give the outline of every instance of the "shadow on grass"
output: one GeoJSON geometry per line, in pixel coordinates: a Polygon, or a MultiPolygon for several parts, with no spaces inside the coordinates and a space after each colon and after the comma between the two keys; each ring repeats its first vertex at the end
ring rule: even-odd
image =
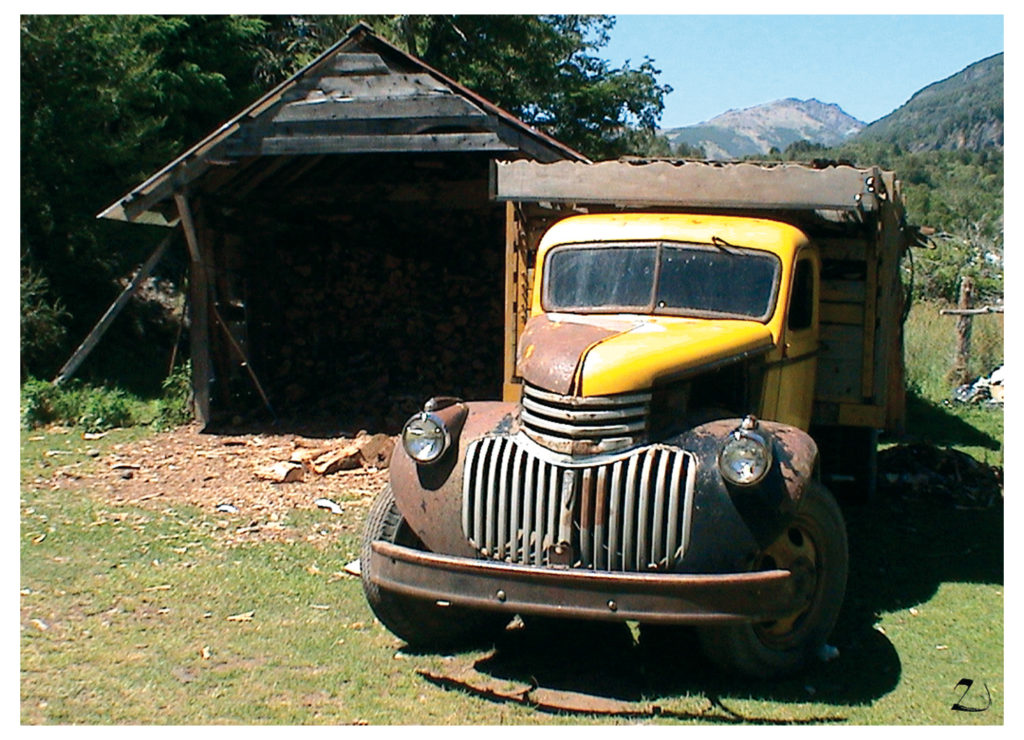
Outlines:
{"type": "Polygon", "coordinates": [[[907,400],[907,428],[913,431],[913,436],[931,444],[943,446],[973,446],[999,451],[1002,446],[1000,440],[977,428],[941,406],[933,404],[908,391],[907,400]]]}
{"type": "Polygon", "coordinates": [[[743,716],[727,706],[732,698],[797,704],[812,703],[836,707],[824,716],[787,721],[830,722],[843,721],[842,707],[868,705],[892,691],[900,682],[902,667],[899,655],[887,637],[874,628],[881,613],[904,609],[929,600],[943,582],[1003,583],[1003,507],[964,511],[949,504],[889,497],[870,505],[849,506],[845,512],[849,534],[851,568],[844,608],[830,642],[840,649],[840,659],[814,665],[800,675],[777,681],[754,681],[721,675],[702,657],[694,631],[641,631],[637,640],[627,625],[530,619],[522,629],[506,631],[495,644],[495,651],[476,661],[475,670],[491,677],[562,691],[579,692],[626,702],[655,702],[675,697],[698,696],[711,703],[708,711],[674,716],[703,719],[715,723],[745,722],[775,724],[778,718],[743,716]]]}

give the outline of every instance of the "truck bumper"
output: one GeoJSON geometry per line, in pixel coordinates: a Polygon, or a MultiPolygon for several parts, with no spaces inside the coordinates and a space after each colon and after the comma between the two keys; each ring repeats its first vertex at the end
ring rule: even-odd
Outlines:
{"type": "Polygon", "coordinates": [[[370,579],[382,589],[446,605],[492,610],[526,615],[668,624],[706,624],[771,621],[796,613],[809,602],[814,574],[793,569],[721,574],[627,573],[525,566],[486,560],[442,555],[377,541],[372,544],[371,563],[365,563],[370,579]]]}

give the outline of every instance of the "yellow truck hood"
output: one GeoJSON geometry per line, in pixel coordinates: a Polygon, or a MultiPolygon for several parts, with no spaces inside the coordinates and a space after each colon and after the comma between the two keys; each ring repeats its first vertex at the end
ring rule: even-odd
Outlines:
{"type": "MultiPolygon", "coordinates": [[[[551,383],[552,377],[539,377],[536,372],[524,372],[525,380],[557,392],[588,396],[598,396],[648,389],[659,379],[693,374],[735,359],[768,351],[776,345],[769,327],[756,321],[725,319],[704,319],[657,316],[562,316],[548,314],[531,319],[530,324],[541,320],[548,328],[563,329],[554,333],[544,332],[533,338],[547,347],[533,347],[537,355],[545,355],[548,363],[561,354],[562,377],[568,382],[569,367],[573,367],[571,383],[551,383]],[[569,328],[566,324],[593,327],[584,342],[565,342],[557,335],[569,328]],[[541,340],[545,334],[549,342],[541,340]]],[[[536,363],[521,363],[520,370],[537,369],[536,363]]]]}

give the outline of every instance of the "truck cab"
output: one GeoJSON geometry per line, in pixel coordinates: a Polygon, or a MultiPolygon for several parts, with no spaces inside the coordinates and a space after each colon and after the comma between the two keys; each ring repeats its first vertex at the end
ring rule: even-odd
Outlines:
{"type": "Polygon", "coordinates": [[[364,590],[375,615],[393,632],[414,645],[443,646],[499,630],[512,615],[622,621],[696,628],[705,653],[726,672],[765,678],[799,670],[822,651],[841,608],[847,574],[847,538],[840,508],[822,482],[818,446],[809,432],[825,408],[817,371],[822,352],[823,258],[820,242],[793,220],[705,207],[692,210],[644,208],[553,218],[518,278],[531,278],[527,291],[511,291],[527,309],[514,333],[514,383],[503,401],[472,401],[438,395],[406,423],[390,466],[390,485],[371,507],[361,555],[364,590]]]}

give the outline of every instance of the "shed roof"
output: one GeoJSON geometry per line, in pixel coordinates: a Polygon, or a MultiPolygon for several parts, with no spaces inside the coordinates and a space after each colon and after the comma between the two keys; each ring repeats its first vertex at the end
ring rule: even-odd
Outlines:
{"type": "MultiPolygon", "coordinates": [[[[337,154],[415,152],[492,152],[505,158],[528,157],[545,163],[562,160],[587,161],[583,155],[541,132],[376,35],[370,27],[360,21],[346,36],[285,82],[277,86],[98,214],[98,217],[168,226],[178,223],[172,195],[217,168],[215,187],[240,176],[253,177],[252,162],[272,157],[277,163],[268,167],[279,168],[283,158],[337,154]]],[[[256,176],[267,176],[267,167],[256,176]]]]}

